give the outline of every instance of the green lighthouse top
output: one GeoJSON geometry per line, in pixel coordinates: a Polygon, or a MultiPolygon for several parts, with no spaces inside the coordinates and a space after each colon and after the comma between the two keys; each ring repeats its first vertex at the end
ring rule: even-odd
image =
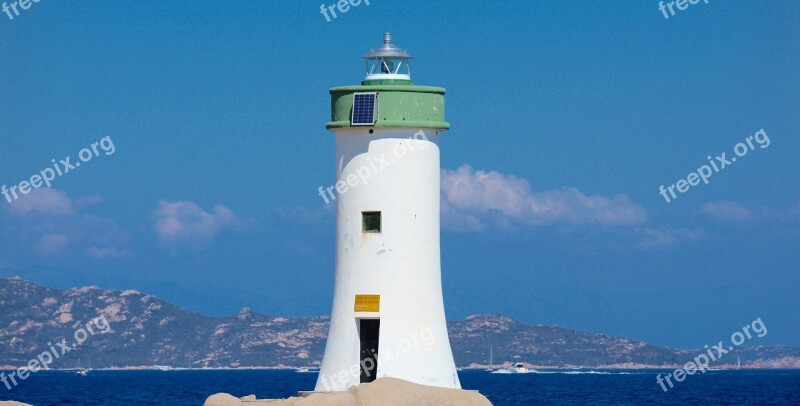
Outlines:
{"type": "Polygon", "coordinates": [[[412,82],[409,61],[412,57],[406,49],[399,48],[393,44],[390,33],[385,33],[382,46],[370,49],[363,57],[366,63],[366,75],[360,86],[351,86],[337,87],[330,89],[332,99],[331,110],[331,122],[327,123],[326,128],[331,129],[362,126],[377,127],[426,128],[445,130],[449,129],[449,123],[445,122],[444,113],[444,99],[445,89],[437,87],[417,86],[412,82]]]}

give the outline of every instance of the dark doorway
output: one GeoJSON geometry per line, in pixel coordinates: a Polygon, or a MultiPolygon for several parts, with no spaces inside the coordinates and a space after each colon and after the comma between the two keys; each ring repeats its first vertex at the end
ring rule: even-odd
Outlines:
{"type": "Polygon", "coordinates": [[[360,383],[373,382],[376,378],[378,363],[378,351],[380,323],[380,319],[361,319],[359,331],[360,341],[360,362],[361,368],[360,383]]]}

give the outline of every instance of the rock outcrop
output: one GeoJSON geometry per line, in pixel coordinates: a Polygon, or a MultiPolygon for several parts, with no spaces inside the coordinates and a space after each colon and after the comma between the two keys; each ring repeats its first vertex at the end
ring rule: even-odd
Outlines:
{"type": "Polygon", "coordinates": [[[237,398],[231,395],[222,393],[210,396],[203,406],[244,406],[266,404],[273,406],[410,406],[492,406],[488,399],[476,391],[443,388],[421,385],[398,379],[386,377],[378,379],[371,383],[354,386],[345,392],[315,393],[305,397],[295,397],[279,400],[257,400],[253,395],[242,398],[237,398]]]}

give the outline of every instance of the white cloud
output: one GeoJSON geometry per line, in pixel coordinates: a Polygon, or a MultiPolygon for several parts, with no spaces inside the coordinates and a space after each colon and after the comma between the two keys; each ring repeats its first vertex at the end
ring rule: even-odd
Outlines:
{"type": "Polygon", "coordinates": [[[742,205],[734,202],[729,202],[723,201],[721,202],[710,202],[706,203],[701,206],[701,212],[707,216],[719,220],[740,221],[751,220],[754,216],[753,214],[749,209],[742,205]]]}
{"type": "Polygon", "coordinates": [[[701,230],[691,229],[663,229],[645,228],[642,232],[646,238],[637,244],[637,247],[644,250],[660,250],[672,248],[682,241],[696,241],[706,237],[706,233],[701,230]]]}
{"type": "Polygon", "coordinates": [[[455,171],[442,170],[442,202],[443,224],[452,229],[466,231],[475,231],[485,229],[487,221],[496,227],[513,227],[514,223],[536,226],[567,224],[571,225],[596,224],[607,226],[634,225],[642,224],[646,219],[646,212],[640,205],[633,203],[626,195],[617,195],[613,197],[598,195],[587,196],[576,188],[572,187],[533,193],[527,180],[493,171],[472,170],[469,165],[463,165],[455,171]]]}
{"type": "Polygon", "coordinates": [[[48,234],[38,239],[34,246],[38,252],[44,255],[54,255],[63,251],[66,246],[70,243],[70,239],[67,235],[61,234],[48,234]]]}
{"type": "Polygon", "coordinates": [[[441,217],[442,227],[455,231],[465,232],[480,231],[486,230],[486,225],[475,215],[457,209],[450,204],[444,197],[441,200],[441,217]]]}
{"type": "Polygon", "coordinates": [[[86,255],[92,258],[100,260],[105,259],[127,258],[133,256],[133,253],[125,249],[120,249],[113,246],[101,248],[93,246],[87,250],[86,255]]]}
{"type": "Polygon", "coordinates": [[[21,195],[19,200],[12,201],[9,205],[11,212],[15,214],[22,215],[30,213],[55,214],[73,214],[75,205],[65,192],[60,192],[50,188],[34,189],[27,195],[21,195]]]}
{"type": "Polygon", "coordinates": [[[74,199],[76,205],[80,208],[96,205],[98,205],[104,202],[104,199],[100,196],[87,196],[74,199]]]}
{"type": "Polygon", "coordinates": [[[179,244],[184,243],[195,247],[211,241],[226,227],[237,224],[238,220],[231,210],[222,205],[215,205],[213,213],[206,212],[191,201],[169,202],[163,199],[154,213],[156,219],[155,226],[156,234],[161,242],[167,244],[179,244]]]}
{"type": "Polygon", "coordinates": [[[274,212],[281,221],[305,225],[318,225],[322,223],[331,223],[334,221],[335,217],[334,205],[326,205],[321,208],[309,208],[300,206],[290,207],[279,207],[274,210],[274,212]]]}
{"type": "MultiPolygon", "coordinates": [[[[7,234],[14,235],[13,241],[8,241],[7,245],[14,246],[17,252],[34,252],[46,256],[64,255],[68,256],[74,253],[85,253],[91,258],[123,256],[131,254],[125,247],[129,244],[130,235],[116,224],[112,219],[92,214],[90,208],[99,205],[103,202],[103,198],[98,196],[89,196],[69,197],[67,193],[50,188],[35,189],[9,204],[7,210],[0,210],[7,234]],[[115,251],[96,247],[112,247],[115,251]]],[[[21,260],[36,260],[28,255],[21,254],[21,260]]]]}
{"type": "Polygon", "coordinates": [[[788,215],[790,219],[800,218],[800,203],[797,203],[793,205],[788,209],[788,215]]]}

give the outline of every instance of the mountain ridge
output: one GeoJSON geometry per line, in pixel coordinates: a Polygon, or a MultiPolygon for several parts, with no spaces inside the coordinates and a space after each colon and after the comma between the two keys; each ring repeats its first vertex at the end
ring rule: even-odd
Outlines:
{"type": "MultiPolygon", "coordinates": [[[[329,316],[287,317],[264,315],[246,307],[231,316],[205,316],[135,290],[118,291],[92,286],[67,289],[53,289],[18,278],[0,278],[0,368],[22,366],[48,348],[47,344],[73,338],[74,331],[90,320],[101,316],[108,321],[108,333],[90,335],[77,351],[71,351],[53,364],[52,368],[124,368],[163,365],[180,368],[291,368],[305,366],[319,366],[324,350],[329,321],[329,316]]],[[[705,350],[675,349],[621,337],[578,331],[555,325],[528,325],[501,314],[480,314],[448,322],[449,335],[456,365],[468,368],[485,368],[492,347],[496,366],[519,362],[538,368],[593,368],[678,367],[705,350]]],[[[800,346],[764,345],[738,348],[716,367],[730,367],[740,358],[746,368],[800,368],[800,346]]]]}

